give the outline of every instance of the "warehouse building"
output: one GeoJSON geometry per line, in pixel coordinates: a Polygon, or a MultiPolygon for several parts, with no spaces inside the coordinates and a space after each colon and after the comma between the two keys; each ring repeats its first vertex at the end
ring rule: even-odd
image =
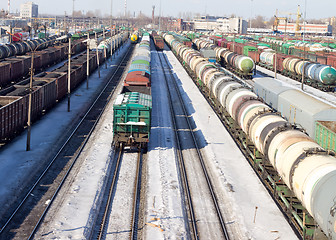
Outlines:
{"type": "Polygon", "coordinates": [[[212,31],[220,33],[233,33],[246,34],[247,32],[247,21],[242,19],[242,18],[237,17],[231,18],[222,17],[208,16],[201,16],[200,18],[196,19],[193,20],[194,28],[194,30],[199,31],[212,31]]]}
{"type": "Polygon", "coordinates": [[[20,17],[25,18],[29,18],[38,17],[38,5],[33,3],[34,2],[27,2],[23,4],[21,4],[20,9],[20,17]]]}

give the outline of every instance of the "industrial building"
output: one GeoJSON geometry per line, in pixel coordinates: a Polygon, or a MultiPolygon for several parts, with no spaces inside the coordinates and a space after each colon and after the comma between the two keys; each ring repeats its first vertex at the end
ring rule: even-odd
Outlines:
{"type": "Polygon", "coordinates": [[[20,17],[25,18],[29,18],[38,17],[38,5],[33,3],[34,2],[27,2],[23,4],[21,4],[20,9],[20,17]]]}
{"type": "MultiPolygon", "coordinates": [[[[305,32],[307,34],[327,35],[331,35],[332,33],[332,27],[329,23],[321,24],[316,24],[304,23],[306,24],[301,23],[300,22],[299,27],[301,33],[305,32]]],[[[295,27],[296,29],[296,23],[287,23],[284,21],[280,21],[279,25],[278,26],[278,31],[290,33],[294,33],[296,32],[295,27]]]]}
{"type": "Polygon", "coordinates": [[[223,33],[233,33],[246,34],[247,32],[247,21],[242,19],[243,18],[237,17],[232,18],[209,16],[201,16],[200,18],[196,19],[193,20],[194,28],[194,30],[199,31],[211,31],[223,33]]]}

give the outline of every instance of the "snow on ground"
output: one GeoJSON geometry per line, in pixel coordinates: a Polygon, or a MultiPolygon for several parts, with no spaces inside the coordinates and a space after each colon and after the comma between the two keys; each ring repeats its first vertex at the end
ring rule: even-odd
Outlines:
{"type": "Polygon", "coordinates": [[[111,210],[108,220],[106,230],[106,239],[126,239],[130,237],[131,232],[130,226],[132,226],[132,218],[134,197],[135,185],[134,185],[137,167],[137,160],[138,154],[137,152],[129,153],[125,152],[122,158],[120,169],[117,181],[117,185],[113,199],[111,210]]]}
{"type": "MultiPolygon", "coordinates": [[[[106,183],[106,177],[111,170],[112,165],[113,153],[111,149],[111,145],[113,138],[112,132],[113,112],[113,103],[116,95],[114,95],[107,107],[103,115],[96,128],[85,147],[78,161],[83,163],[79,166],[78,173],[73,178],[68,189],[62,190],[66,192],[57,197],[56,201],[52,206],[46,218],[45,224],[37,234],[36,239],[80,239],[89,238],[92,233],[91,231],[96,219],[103,196],[106,183]]],[[[115,92],[121,92],[121,85],[119,85],[115,92]]],[[[127,50],[124,48],[119,57],[127,50]]]]}
{"type": "Polygon", "coordinates": [[[179,184],[177,165],[174,148],[174,135],[172,127],[167,91],[162,70],[157,53],[154,49],[151,54],[152,86],[152,97],[153,101],[152,112],[152,124],[147,163],[147,168],[148,176],[147,176],[145,221],[143,239],[187,239],[187,234],[184,220],[185,218],[182,206],[181,190],[179,184]]]}
{"type": "Polygon", "coordinates": [[[180,85],[188,110],[196,124],[196,130],[199,141],[203,141],[204,148],[202,150],[208,160],[207,165],[211,172],[212,178],[218,193],[221,192],[219,198],[222,199],[222,204],[228,208],[225,212],[226,216],[224,216],[228,225],[236,225],[234,229],[238,231],[235,238],[238,239],[298,239],[278,208],[256,175],[243,155],[237,147],[233,140],[191,79],[180,64],[171,51],[164,51],[167,55],[175,73],[180,80],[180,85]]]}
{"type": "MultiPolygon", "coordinates": [[[[61,102],[57,104],[53,110],[44,116],[39,121],[32,125],[31,146],[31,151],[25,151],[26,145],[26,131],[15,139],[15,140],[3,149],[0,154],[0,202],[1,206],[9,206],[5,204],[11,203],[16,196],[16,194],[24,184],[39,167],[39,165],[47,160],[54,147],[61,136],[71,129],[71,125],[79,119],[92,100],[95,94],[105,81],[104,77],[111,71],[111,67],[115,67],[118,61],[117,58],[112,61],[108,61],[109,68],[105,69],[104,65],[101,66],[101,78],[98,78],[98,73],[96,72],[89,78],[89,89],[86,89],[85,81],[76,91],[71,94],[71,111],[67,112],[67,102],[66,98],[61,102]]],[[[92,162],[85,165],[88,174],[83,176],[83,180],[92,175],[101,178],[106,170],[106,163],[102,162],[97,171],[92,168],[100,163],[92,162]]],[[[96,144],[100,146],[106,156],[109,154],[111,140],[105,138],[96,144]]],[[[100,135],[103,136],[104,134],[108,137],[112,138],[112,120],[104,126],[100,135]]],[[[86,189],[81,186],[74,186],[71,191],[75,194],[86,189]]],[[[92,152],[93,160],[97,159],[101,159],[101,155],[93,150],[92,152]]],[[[125,44],[121,51],[125,52],[129,44],[125,44]]],[[[90,184],[85,187],[90,188],[95,184],[90,184]]],[[[79,227],[85,228],[85,224],[79,227]]],[[[2,210],[7,210],[3,207],[2,210]]]]}
{"type": "MultiPolygon", "coordinates": [[[[330,93],[324,92],[310,86],[306,85],[304,85],[304,92],[315,98],[316,98],[335,107],[336,107],[336,96],[334,93],[330,93]]],[[[277,73],[277,80],[282,81],[283,85],[292,87],[301,90],[301,82],[299,82],[277,73]]],[[[274,72],[262,67],[258,66],[257,65],[257,70],[268,75],[272,77],[274,77],[274,72]]],[[[262,77],[264,76],[259,76],[262,77]]]]}

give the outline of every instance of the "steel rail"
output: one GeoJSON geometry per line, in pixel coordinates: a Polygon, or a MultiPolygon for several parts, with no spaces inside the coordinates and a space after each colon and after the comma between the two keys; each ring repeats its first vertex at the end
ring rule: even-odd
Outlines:
{"type": "MultiPolygon", "coordinates": [[[[229,240],[230,238],[227,230],[226,225],[219,206],[218,199],[215,193],[214,188],[212,183],[205,165],[203,156],[202,155],[199,147],[194,133],[189,118],[185,117],[192,137],[194,142],[196,151],[201,164],[202,168],[211,196],[213,203],[215,207],[216,211],[221,227],[222,231],[224,235],[225,239],[229,240]]],[[[186,109],[185,104],[182,97],[176,82],[175,78],[173,76],[172,80],[175,90],[176,91],[183,110],[184,116],[188,116],[188,113],[186,109]]],[[[163,53],[162,53],[165,63],[168,67],[168,59],[167,59],[165,54],[163,53]]],[[[171,69],[169,68],[168,68],[170,73],[171,73],[171,69]]],[[[160,61],[162,64],[162,61],[160,57],[160,61]]],[[[172,74],[169,75],[172,76],[172,74]]]]}
{"type": "Polygon", "coordinates": [[[172,105],[172,98],[169,90],[169,86],[166,74],[164,70],[163,62],[162,61],[159,53],[158,52],[159,60],[160,62],[163,70],[165,82],[168,91],[169,107],[172,114],[171,115],[175,138],[175,143],[176,141],[178,152],[177,150],[177,155],[181,173],[180,175],[182,179],[183,183],[183,188],[186,195],[187,201],[187,203],[189,207],[189,213],[191,220],[191,222],[190,222],[194,239],[199,239],[197,226],[197,222],[195,214],[195,212],[192,200],[191,193],[190,189],[186,172],[186,168],[184,163],[184,159],[182,154],[182,150],[177,132],[177,126],[175,116],[175,112],[172,105]]]}
{"type": "Polygon", "coordinates": [[[118,172],[120,167],[122,156],[124,151],[124,147],[123,145],[118,148],[119,149],[119,153],[116,161],[116,165],[114,171],[112,181],[109,190],[108,197],[106,205],[102,219],[100,225],[100,227],[97,239],[99,240],[103,239],[104,234],[107,220],[108,215],[110,211],[113,194],[114,191],[116,187],[118,172]]]}
{"type": "MultiPolygon", "coordinates": [[[[55,161],[73,137],[84,121],[99,99],[113,79],[122,65],[132,48],[130,47],[118,65],[113,74],[100,93],[87,111],[71,133],[70,135],[51,161],[43,172],[33,185],[24,198],[20,203],[4,225],[0,231],[0,236],[10,223],[21,207],[27,200],[31,195],[33,191],[37,186],[41,180],[46,174],[51,167],[55,162],[55,161]]],[[[49,203],[46,207],[30,235],[29,235],[28,239],[32,239],[36,231],[39,226],[52,203],[54,201],[57,194],[64,183],[67,176],[75,163],[88,140],[99,120],[97,120],[94,124],[88,135],[86,136],[85,140],[77,154],[73,159],[74,159],[70,167],[66,173],[60,184],[56,190],[52,198],[49,203]]],[[[97,119],[101,117],[105,108],[113,93],[112,92],[97,119]]]]}
{"type": "Polygon", "coordinates": [[[132,221],[130,238],[131,240],[135,240],[137,239],[138,219],[138,206],[140,198],[141,182],[141,174],[143,150],[141,149],[139,149],[138,154],[137,164],[136,173],[134,191],[133,198],[133,202],[132,221]]]}

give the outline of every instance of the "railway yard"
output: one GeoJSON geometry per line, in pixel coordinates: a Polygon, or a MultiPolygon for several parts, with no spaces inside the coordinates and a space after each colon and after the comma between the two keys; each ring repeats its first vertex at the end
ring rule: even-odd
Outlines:
{"type": "Polygon", "coordinates": [[[0,239],[276,239],[336,239],[336,144],[336,69],[335,52],[302,54],[302,47],[269,37],[241,36],[223,36],[199,33],[116,29],[108,31],[104,28],[58,37],[0,45],[0,183],[0,239]]]}

